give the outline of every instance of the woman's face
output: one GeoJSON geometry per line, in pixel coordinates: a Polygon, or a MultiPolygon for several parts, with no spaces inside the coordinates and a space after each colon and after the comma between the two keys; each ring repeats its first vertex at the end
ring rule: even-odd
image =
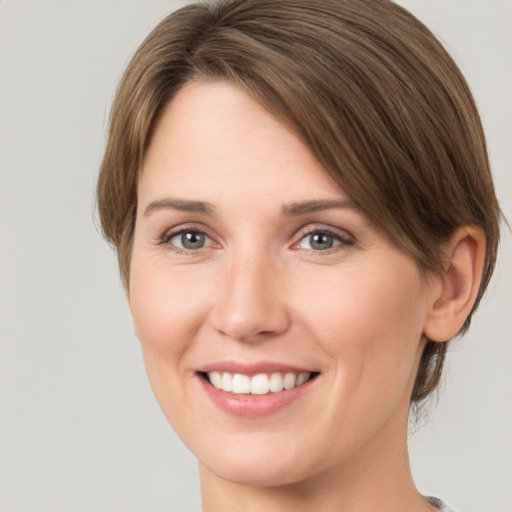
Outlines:
{"type": "Polygon", "coordinates": [[[396,247],[383,232],[376,228],[330,177],[298,137],[234,85],[218,82],[189,84],[181,90],[163,112],[147,152],[138,191],[138,209],[131,267],[129,302],[152,388],[166,417],[206,470],[228,480],[259,485],[276,485],[303,481],[333,468],[348,467],[404,445],[409,400],[422,346],[422,332],[431,298],[413,258],[396,247]]]}

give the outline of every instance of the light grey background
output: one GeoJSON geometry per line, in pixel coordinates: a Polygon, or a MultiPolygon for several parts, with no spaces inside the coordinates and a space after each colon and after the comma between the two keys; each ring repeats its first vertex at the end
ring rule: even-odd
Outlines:
{"type": "MultiPolygon", "coordinates": [[[[116,511],[135,512],[200,510],[196,463],[169,428],[150,391],[118,278],[115,258],[99,236],[93,222],[93,194],[96,174],[104,145],[109,108],[117,82],[128,59],[145,35],[167,12],[187,2],[155,0],[96,1],[92,0],[0,0],[0,309],[1,344],[0,349],[0,509],[4,512],[116,511]]],[[[500,262],[488,295],[474,321],[471,333],[454,348],[449,362],[445,390],[428,426],[411,436],[411,458],[415,476],[421,491],[441,496],[461,512],[512,512],[512,254],[510,233],[505,229],[500,262]]],[[[481,110],[498,192],[506,215],[512,220],[512,2],[505,0],[406,0],[401,1],[441,37],[467,76],[481,110]]]]}

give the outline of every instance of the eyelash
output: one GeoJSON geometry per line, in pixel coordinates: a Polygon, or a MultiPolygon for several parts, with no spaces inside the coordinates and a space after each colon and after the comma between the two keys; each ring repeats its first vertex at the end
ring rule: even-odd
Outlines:
{"type": "Polygon", "coordinates": [[[170,243],[171,240],[176,237],[188,233],[193,233],[197,234],[202,235],[207,239],[213,242],[212,238],[204,231],[206,230],[193,226],[184,226],[175,231],[174,230],[164,233],[160,240],[159,239],[158,245],[168,245],[171,250],[178,253],[186,255],[189,254],[197,254],[200,250],[206,247],[202,247],[197,249],[189,249],[178,247],[170,243]]]}
{"type": "MultiPolygon", "coordinates": [[[[324,255],[355,245],[355,240],[349,233],[341,234],[325,228],[313,228],[300,233],[298,241],[292,245],[292,249],[296,250],[300,250],[299,244],[304,240],[315,235],[326,235],[333,238],[335,242],[331,247],[322,250],[310,249],[303,250],[320,255],[324,255]]],[[[181,254],[199,254],[197,253],[213,244],[193,249],[182,248],[170,243],[173,238],[188,233],[194,233],[203,236],[211,242],[215,243],[211,237],[202,229],[192,226],[184,226],[177,230],[164,233],[157,245],[168,245],[172,251],[181,254]]]]}
{"type": "Polygon", "coordinates": [[[330,247],[322,250],[308,249],[303,250],[320,255],[327,255],[355,244],[354,238],[346,231],[344,235],[325,228],[312,228],[314,229],[309,229],[301,233],[298,242],[293,244],[293,248],[298,250],[300,249],[299,244],[306,239],[315,235],[326,235],[332,238],[336,243],[330,247]]]}

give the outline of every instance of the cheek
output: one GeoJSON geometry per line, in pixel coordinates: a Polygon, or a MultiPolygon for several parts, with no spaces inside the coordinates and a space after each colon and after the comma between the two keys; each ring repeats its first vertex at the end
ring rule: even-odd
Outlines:
{"type": "Polygon", "coordinates": [[[150,261],[134,252],[132,260],[129,303],[135,330],[141,345],[145,367],[152,390],[164,414],[177,433],[182,437],[188,432],[186,418],[190,418],[190,412],[187,407],[187,388],[183,385],[195,374],[187,363],[187,357],[204,322],[206,308],[205,297],[209,297],[207,286],[209,280],[192,278],[185,269],[171,269],[161,261],[150,261]]]}
{"type": "Polygon", "coordinates": [[[135,329],[143,348],[167,355],[178,354],[185,349],[195,331],[200,328],[205,308],[205,299],[208,295],[206,283],[204,279],[191,278],[186,271],[172,271],[160,262],[144,261],[134,253],[130,278],[130,292],[129,303],[135,329]]]}
{"type": "Polygon", "coordinates": [[[367,442],[389,422],[391,417],[397,418],[396,426],[405,424],[421,346],[423,318],[422,284],[415,265],[405,263],[401,265],[388,267],[383,272],[365,267],[351,267],[350,271],[334,273],[322,280],[318,275],[314,285],[315,290],[328,289],[329,293],[315,293],[316,300],[311,300],[312,282],[306,283],[299,292],[303,298],[303,314],[307,316],[310,333],[330,362],[325,373],[326,391],[320,408],[314,412],[318,427],[317,437],[329,439],[327,451],[317,448],[327,461],[334,454],[347,453],[356,450],[367,442]]]}
{"type": "Polygon", "coordinates": [[[376,344],[379,339],[390,338],[401,333],[400,339],[394,339],[398,343],[414,334],[421,333],[422,285],[417,268],[410,263],[397,268],[394,266],[383,271],[365,266],[348,268],[338,272],[327,273],[323,276],[318,275],[304,283],[297,295],[303,296],[304,314],[309,316],[309,322],[319,334],[318,339],[323,340],[335,351],[343,346],[337,340],[350,339],[355,345],[349,344],[346,349],[357,348],[371,337],[376,344]]]}
{"type": "Polygon", "coordinates": [[[183,380],[189,378],[193,372],[187,365],[186,358],[203,324],[207,307],[204,297],[209,297],[207,286],[209,280],[193,278],[185,268],[171,269],[160,256],[159,261],[140,255],[135,251],[132,258],[129,304],[135,331],[140,342],[147,373],[153,391],[165,414],[172,423],[179,413],[179,404],[183,402],[183,380]]]}
{"type": "Polygon", "coordinates": [[[317,277],[314,288],[320,291],[315,294],[315,301],[311,300],[312,283],[306,283],[300,293],[304,300],[304,313],[317,341],[331,358],[336,374],[333,378],[340,384],[335,388],[357,393],[381,394],[383,389],[399,394],[415,371],[421,343],[425,312],[421,278],[415,263],[405,257],[383,267],[354,266],[347,270],[328,274],[324,279],[317,277]]]}

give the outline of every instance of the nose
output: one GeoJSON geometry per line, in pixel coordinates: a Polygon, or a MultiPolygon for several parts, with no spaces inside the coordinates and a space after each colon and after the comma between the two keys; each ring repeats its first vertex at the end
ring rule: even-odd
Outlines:
{"type": "Polygon", "coordinates": [[[244,258],[232,256],[232,262],[226,266],[219,288],[215,294],[216,298],[214,306],[211,311],[211,321],[214,328],[223,335],[231,339],[241,342],[255,342],[273,338],[282,334],[289,328],[290,319],[286,304],[282,272],[267,258],[252,256],[244,258]]]}

